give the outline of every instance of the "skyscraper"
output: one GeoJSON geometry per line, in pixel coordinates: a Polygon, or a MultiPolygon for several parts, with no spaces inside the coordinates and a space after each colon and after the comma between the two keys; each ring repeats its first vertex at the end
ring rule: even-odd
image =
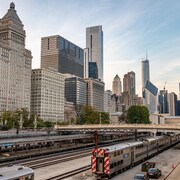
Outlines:
{"type": "Polygon", "coordinates": [[[177,115],[177,96],[174,92],[170,92],[172,93],[169,93],[169,112],[170,116],[174,116],[177,115]]]}
{"type": "Polygon", "coordinates": [[[117,74],[114,78],[112,85],[112,88],[113,94],[119,95],[117,96],[121,95],[122,91],[122,88],[121,81],[118,75],[117,74]]]}
{"type": "Polygon", "coordinates": [[[135,81],[135,74],[132,70],[131,72],[128,72],[128,73],[124,75],[123,82],[123,92],[128,92],[129,95],[132,96],[136,94],[135,88],[136,90],[135,81]]]}
{"type": "Polygon", "coordinates": [[[99,78],[102,82],[103,80],[103,35],[102,26],[93,26],[95,27],[90,27],[86,28],[86,48],[88,48],[88,58],[89,62],[95,62],[97,63],[98,75],[98,80],[99,78]]]}
{"type": "Polygon", "coordinates": [[[11,3],[7,13],[0,20],[0,93],[0,111],[13,111],[19,108],[27,108],[28,111],[30,111],[30,103],[31,81],[31,62],[32,58],[31,51],[25,49],[25,39],[26,35],[25,33],[24,26],[21,21],[16,12],[14,3],[11,3]]]}
{"type": "Polygon", "coordinates": [[[157,113],[158,107],[158,96],[157,98],[158,92],[158,88],[153,84],[149,81],[147,81],[145,86],[143,90],[143,105],[145,105],[148,109],[150,114],[157,113]]]}
{"type": "Polygon", "coordinates": [[[65,79],[65,97],[67,101],[72,102],[74,103],[76,112],[78,115],[86,104],[86,92],[87,90],[86,85],[87,87],[85,80],[79,77],[70,77],[65,79]]]}
{"type": "Polygon", "coordinates": [[[84,50],[66,39],[58,35],[54,35],[56,36],[50,36],[41,38],[41,68],[49,69],[47,68],[53,68],[57,70],[61,73],[69,73],[83,78],[84,58],[84,50]]]}
{"type": "Polygon", "coordinates": [[[142,91],[143,89],[146,85],[146,82],[149,81],[150,81],[150,77],[149,66],[149,59],[148,61],[146,57],[146,60],[144,60],[141,62],[142,66],[142,91]]]}

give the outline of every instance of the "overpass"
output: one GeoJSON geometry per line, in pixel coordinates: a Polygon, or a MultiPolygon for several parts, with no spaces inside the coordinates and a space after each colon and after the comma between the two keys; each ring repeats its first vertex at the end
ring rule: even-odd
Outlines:
{"type": "Polygon", "coordinates": [[[55,128],[56,130],[61,132],[66,131],[77,131],[82,132],[82,131],[86,132],[90,132],[97,131],[95,130],[102,132],[100,131],[110,132],[115,131],[113,132],[122,131],[154,131],[167,132],[172,132],[177,131],[175,132],[180,132],[180,125],[155,124],[114,124],[96,124],[92,125],[70,125],[64,126],[56,125],[55,128]]]}

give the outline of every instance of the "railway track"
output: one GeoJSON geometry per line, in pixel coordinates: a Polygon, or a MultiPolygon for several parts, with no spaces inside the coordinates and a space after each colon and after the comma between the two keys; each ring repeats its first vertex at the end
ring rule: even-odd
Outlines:
{"type": "Polygon", "coordinates": [[[82,152],[78,154],[78,153],[70,155],[66,155],[65,157],[58,157],[58,160],[57,157],[49,160],[48,162],[47,159],[41,160],[35,163],[34,162],[28,163],[24,163],[20,165],[31,167],[29,168],[36,169],[52,165],[61,163],[73,160],[80,158],[87,157],[85,156],[91,155],[91,152],[87,151],[89,152],[82,152]]]}
{"type": "Polygon", "coordinates": [[[82,167],[68,172],[58,175],[55,176],[47,179],[45,180],[60,180],[65,179],[72,176],[76,175],[80,173],[91,169],[91,165],[87,165],[89,166],[82,167]]]}

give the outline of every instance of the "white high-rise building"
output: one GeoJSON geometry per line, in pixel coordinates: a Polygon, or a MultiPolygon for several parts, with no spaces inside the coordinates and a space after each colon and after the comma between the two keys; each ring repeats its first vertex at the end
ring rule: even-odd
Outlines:
{"type": "Polygon", "coordinates": [[[25,108],[30,112],[30,102],[31,80],[31,64],[32,58],[31,51],[25,49],[25,39],[26,35],[25,33],[24,26],[21,21],[16,12],[14,3],[11,3],[7,13],[0,20],[0,85],[0,112],[7,111],[13,111],[19,108],[25,108]]]}
{"type": "Polygon", "coordinates": [[[89,56],[88,60],[90,61],[88,62],[96,62],[97,66],[98,74],[98,79],[102,81],[103,81],[103,35],[102,26],[93,26],[95,27],[90,27],[86,28],[86,48],[90,49],[89,50],[88,54],[89,56]]]}
{"type": "Polygon", "coordinates": [[[31,112],[35,114],[39,117],[46,121],[52,121],[56,122],[56,121],[60,122],[64,121],[64,88],[65,80],[64,75],[55,71],[50,70],[46,69],[33,69],[32,71],[31,84],[31,112]]]}

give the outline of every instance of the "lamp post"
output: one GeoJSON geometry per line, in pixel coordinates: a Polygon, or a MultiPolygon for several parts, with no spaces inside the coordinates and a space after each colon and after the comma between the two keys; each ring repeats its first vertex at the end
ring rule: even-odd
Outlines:
{"type": "Polygon", "coordinates": [[[34,129],[38,128],[37,127],[37,116],[35,114],[34,119],[34,129]]]}

